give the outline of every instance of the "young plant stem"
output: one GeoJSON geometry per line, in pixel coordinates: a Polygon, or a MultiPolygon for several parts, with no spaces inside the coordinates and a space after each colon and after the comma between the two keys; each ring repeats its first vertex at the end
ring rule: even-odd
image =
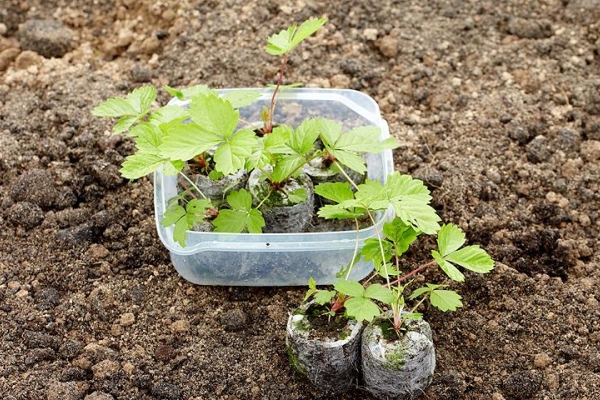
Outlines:
{"type": "MultiPolygon", "coordinates": [[[[203,199],[208,200],[208,199],[203,193],[197,186],[194,182],[189,179],[183,172],[179,172],[179,175],[184,178],[184,180],[188,182],[201,196],[203,199]]],[[[190,192],[190,194],[194,197],[193,193],[190,192]]],[[[189,189],[184,187],[183,187],[187,190],[189,189]]]]}
{"type": "Polygon", "coordinates": [[[400,276],[399,278],[392,282],[387,284],[388,287],[399,283],[415,275],[430,266],[435,265],[436,262],[437,261],[433,260],[429,262],[421,265],[409,273],[405,275],[400,276]]]}
{"type": "Polygon", "coordinates": [[[276,96],[279,90],[279,89],[283,82],[283,77],[286,64],[289,56],[285,53],[281,60],[280,68],[279,72],[278,81],[273,93],[268,114],[267,123],[265,127],[265,133],[271,133],[272,131],[273,125],[274,111],[276,103],[276,96]]]}
{"type": "Polygon", "coordinates": [[[345,171],[342,166],[341,166],[337,160],[335,160],[334,163],[336,166],[340,171],[340,172],[355,189],[358,190],[358,186],[350,177],[345,171]]]}
{"type": "Polygon", "coordinates": [[[257,210],[261,207],[270,196],[273,192],[273,190],[271,187],[266,197],[262,199],[260,203],[254,208],[257,210]]]}
{"type": "MultiPolygon", "coordinates": [[[[379,231],[376,226],[376,222],[370,210],[366,206],[367,214],[372,223],[374,227],[376,227],[375,231],[377,235],[378,242],[381,254],[387,287],[391,286],[388,273],[387,264],[385,261],[385,250],[383,249],[381,233],[379,231]]],[[[373,273],[367,280],[363,285],[364,286],[368,285],[368,284],[377,274],[373,273]]]]}

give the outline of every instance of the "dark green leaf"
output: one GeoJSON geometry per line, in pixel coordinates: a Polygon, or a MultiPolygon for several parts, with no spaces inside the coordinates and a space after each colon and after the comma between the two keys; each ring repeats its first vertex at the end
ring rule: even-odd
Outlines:
{"type": "Polygon", "coordinates": [[[464,282],[464,275],[451,263],[447,261],[436,251],[432,251],[432,255],[436,262],[440,267],[452,280],[460,282],[464,282]]]}
{"type": "Polygon", "coordinates": [[[336,203],[340,203],[346,200],[350,200],[354,198],[354,195],[351,188],[350,184],[347,182],[328,182],[326,183],[322,183],[318,185],[314,188],[315,193],[323,197],[336,203]]]}
{"type": "Polygon", "coordinates": [[[471,245],[449,254],[445,258],[446,260],[457,264],[466,269],[479,273],[486,273],[490,271],[494,268],[494,262],[486,251],[475,245],[471,245]]]}
{"type": "Polygon", "coordinates": [[[446,224],[441,227],[438,233],[437,243],[440,254],[444,257],[462,247],[466,240],[463,232],[460,228],[453,224],[446,224]]]}
{"type": "Polygon", "coordinates": [[[374,302],[369,299],[362,297],[354,297],[347,300],[344,304],[348,316],[355,318],[358,321],[372,321],[375,317],[379,316],[381,312],[378,306],[374,302]]]}

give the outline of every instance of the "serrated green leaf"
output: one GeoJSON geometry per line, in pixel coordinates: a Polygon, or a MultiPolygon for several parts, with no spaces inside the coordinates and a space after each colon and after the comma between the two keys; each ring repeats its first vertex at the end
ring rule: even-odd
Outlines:
{"type": "Polygon", "coordinates": [[[260,92],[256,90],[237,90],[226,92],[222,97],[223,100],[229,101],[234,109],[235,109],[251,105],[261,96],[260,92]]]}
{"type": "Polygon", "coordinates": [[[135,89],[127,95],[127,100],[136,111],[136,115],[144,115],[149,111],[152,104],[156,98],[156,88],[153,86],[144,86],[135,89]]]}
{"type": "Polygon", "coordinates": [[[406,223],[412,226],[417,230],[429,234],[433,234],[437,232],[440,227],[438,223],[440,219],[434,208],[429,205],[431,198],[429,191],[422,182],[407,175],[403,175],[396,171],[388,177],[388,180],[385,186],[388,190],[389,200],[394,209],[396,216],[406,223]]]}
{"type": "Polygon", "coordinates": [[[326,219],[335,219],[342,220],[340,219],[361,218],[364,214],[364,210],[348,210],[342,204],[330,205],[329,204],[321,207],[317,213],[319,217],[326,219]]]}
{"type": "Polygon", "coordinates": [[[388,197],[388,193],[389,189],[380,182],[376,180],[371,180],[367,179],[363,184],[358,185],[358,189],[355,194],[355,198],[362,204],[374,211],[381,210],[386,210],[390,204],[388,197]]]}
{"type": "Polygon", "coordinates": [[[444,258],[448,261],[453,262],[468,270],[479,273],[486,273],[490,271],[494,268],[494,262],[486,251],[482,249],[477,245],[471,245],[449,254],[444,258]]]}
{"type": "Polygon", "coordinates": [[[214,153],[215,169],[225,175],[232,174],[243,168],[246,161],[251,154],[257,140],[253,131],[249,130],[241,130],[226,139],[228,140],[219,146],[214,153]]]}
{"type": "Polygon", "coordinates": [[[428,295],[434,290],[439,288],[440,287],[444,286],[445,285],[440,285],[428,283],[426,283],[426,286],[419,288],[415,289],[411,294],[409,297],[409,300],[413,300],[425,294],[428,295]]]}
{"type": "Polygon", "coordinates": [[[308,282],[308,288],[306,292],[304,297],[303,302],[306,302],[311,296],[317,292],[316,282],[312,276],[310,276],[308,282]]]}
{"type": "Polygon", "coordinates": [[[246,221],[248,214],[246,211],[240,210],[235,210],[223,209],[219,211],[218,216],[212,221],[214,228],[214,232],[242,233],[245,229],[247,225],[247,221],[246,221]]]}
{"type": "Polygon", "coordinates": [[[297,174],[306,163],[306,159],[298,154],[291,154],[284,157],[280,160],[276,164],[270,177],[270,181],[277,183],[283,182],[297,174]]]}
{"type": "Polygon", "coordinates": [[[247,220],[247,229],[249,233],[262,233],[262,229],[266,223],[262,214],[259,210],[255,209],[251,209],[249,213],[247,220]]]}
{"type": "Polygon", "coordinates": [[[163,173],[167,176],[174,176],[178,174],[178,173],[182,171],[186,163],[180,160],[175,160],[173,161],[169,161],[164,163],[163,166],[163,173]]]}
{"type": "Polygon", "coordinates": [[[466,240],[464,232],[460,228],[453,224],[444,224],[440,229],[438,233],[437,241],[438,247],[440,254],[444,257],[462,247],[466,240]]]}
{"type": "Polygon", "coordinates": [[[304,202],[307,198],[308,195],[306,189],[302,188],[299,188],[290,193],[287,194],[288,199],[291,204],[298,204],[304,202]]]}
{"type": "Polygon", "coordinates": [[[334,285],[335,290],[342,294],[354,297],[359,297],[363,296],[365,290],[361,284],[357,281],[349,280],[342,279],[337,281],[334,285]]]}
{"type": "Polygon", "coordinates": [[[396,218],[391,221],[384,224],[383,231],[385,236],[394,243],[395,251],[395,255],[399,256],[406,252],[412,243],[416,240],[420,233],[416,231],[411,227],[398,218],[396,218]]]}
{"type": "Polygon", "coordinates": [[[132,180],[140,178],[149,174],[157,170],[160,166],[164,164],[166,160],[158,155],[147,153],[137,153],[127,157],[123,163],[120,171],[122,176],[127,179],[132,180]]]}
{"type": "Polygon", "coordinates": [[[318,185],[314,188],[314,192],[320,196],[336,203],[340,203],[344,201],[354,199],[354,194],[349,183],[347,182],[326,182],[318,185]]]}
{"type": "Polygon", "coordinates": [[[336,293],[335,291],[334,291],[321,290],[317,291],[314,297],[315,302],[320,305],[323,305],[328,303],[332,300],[336,293]]]}
{"type": "Polygon", "coordinates": [[[344,304],[346,311],[347,315],[354,318],[358,321],[372,321],[375,317],[379,316],[381,312],[379,308],[372,300],[362,297],[354,297],[347,300],[344,304]]]}
{"type": "Polygon", "coordinates": [[[186,234],[189,227],[187,219],[185,217],[178,220],[175,224],[173,231],[173,239],[183,247],[187,246],[186,245],[186,234]]]}
{"type": "Polygon", "coordinates": [[[186,213],[190,214],[199,215],[204,215],[206,211],[206,209],[212,206],[211,201],[206,199],[191,199],[186,206],[186,213]]]}
{"type": "Polygon", "coordinates": [[[336,160],[344,166],[357,172],[360,174],[365,174],[367,171],[365,159],[362,156],[345,151],[333,149],[331,149],[330,152],[335,158],[336,160]]]}
{"type": "Polygon", "coordinates": [[[228,101],[224,100],[216,95],[211,93],[210,95],[200,94],[191,98],[189,113],[191,118],[198,126],[202,131],[223,137],[228,138],[233,134],[238,124],[239,115],[239,111],[234,109],[228,101]]]}
{"type": "Polygon", "coordinates": [[[464,282],[464,275],[452,264],[444,259],[437,251],[433,250],[432,255],[435,261],[446,274],[450,278],[455,281],[464,282]]]}
{"type": "Polygon", "coordinates": [[[163,142],[159,147],[161,156],[173,160],[182,160],[187,161],[219,144],[224,140],[222,137],[212,133],[203,131],[195,124],[188,124],[168,125],[166,134],[163,138],[163,142]]]}
{"type": "Polygon", "coordinates": [[[235,210],[239,210],[248,211],[252,209],[252,197],[248,191],[244,189],[240,189],[239,191],[233,191],[228,195],[226,199],[231,208],[235,210]]]}
{"type": "Polygon", "coordinates": [[[296,46],[304,40],[318,31],[328,20],[325,16],[321,18],[311,18],[303,22],[298,28],[293,36],[291,46],[292,44],[292,48],[296,46]]]}
{"type": "Polygon", "coordinates": [[[388,288],[380,284],[370,284],[366,289],[364,293],[364,297],[376,300],[381,302],[387,305],[391,304],[395,299],[393,292],[388,288]]]}
{"type": "Polygon", "coordinates": [[[111,98],[101,103],[92,110],[92,115],[100,117],[108,117],[137,116],[138,114],[137,110],[126,100],[122,98],[111,98]]]}
{"type": "Polygon", "coordinates": [[[218,216],[213,220],[214,232],[223,232],[240,233],[246,231],[250,233],[261,233],[265,223],[262,213],[256,209],[252,209],[252,199],[250,194],[243,188],[238,191],[233,191],[228,195],[226,200],[232,209],[230,210],[226,209],[220,210],[218,216]]]}
{"type": "Polygon", "coordinates": [[[375,265],[375,269],[376,271],[382,278],[387,279],[399,276],[401,273],[392,263],[388,262],[384,264],[375,265]]]}
{"type": "Polygon", "coordinates": [[[130,132],[130,136],[134,137],[136,146],[139,152],[157,155],[160,153],[159,149],[164,133],[156,126],[146,122],[140,122],[139,124],[131,128],[130,132]]]}
{"type": "Polygon", "coordinates": [[[161,221],[161,225],[165,227],[171,226],[186,215],[186,212],[184,207],[180,205],[175,203],[170,206],[170,207],[166,209],[162,220],[161,221]]]}
{"type": "Polygon", "coordinates": [[[281,154],[279,153],[289,154],[291,150],[287,144],[291,136],[294,132],[293,128],[287,125],[279,125],[275,127],[271,133],[263,137],[264,141],[264,148],[269,152],[275,154],[281,154]]]}
{"type": "Polygon", "coordinates": [[[167,105],[158,109],[150,114],[148,118],[148,122],[154,125],[159,126],[163,124],[175,122],[181,122],[188,118],[189,118],[188,111],[181,107],[173,105],[167,105]]]}
{"type": "Polygon", "coordinates": [[[184,98],[183,94],[181,91],[167,85],[164,85],[163,88],[166,92],[172,96],[176,97],[180,100],[183,100],[184,98]]]}
{"type": "Polygon", "coordinates": [[[453,291],[449,290],[433,290],[431,293],[429,298],[432,305],[442,311],[454,311],[463,305],[461,301],[462,297],[457,293],[453,291]]]}
{"type": "Polygon", "coordinates": [[[306,156],[314,152],[315,144],[316,141],[319,136],[319,128],[320,124],[318,120],[312,119],[304,120],[295,130],[291,136],[289,142],[289,147],[299,155],[306,156]]]}
{"type": "Polygon", "coordinates": [[[379,153],[382,149],[379,139],[381,132],[380,128],[373,126],[360,126],[362,127],[357,127],[341,135],[340,136],[333,146],[338,150],[350,151],[362,153],[379,153]]]}
{"type": "Polygon", "coordinates": [[[117,134],[120,133],[124,132],[130,129],[139,119],[138,117],[134,116],[127,116],[119,118],[117,122],[113,128],[113,133],[117,134]]]}
{"type": "Polygon", "coordinates": [[[320,133],[320,137],[324,145],[328,148],[335,148],[335,144],[340,137],[342,133],[342,128],[341,124],[335,121],[319,117],[313,119],[318,126],[320,133]]]}
{"type": "Polygon", "coordinates": [[[305,39],[314,33],[327,22],[327,18],[312,18],[303,22],[298,28],[295,23],[286,29],[272,35],[268,38],[265,50],[268,54],[279,56],[288,53],[305,39]]]}
{"type": "Polygon", "coordinates": [[[380,241],[376,238],[368,238],[365,242],[361,250],[361,253],[366,261],[371,261],[375,266],[379,266],[390,261],[393,256],[392,251],[392,243],[386,240],[380,241]],[[383,248],[383,253],[384,259],[382,256],[381,248],[383,248]]]}

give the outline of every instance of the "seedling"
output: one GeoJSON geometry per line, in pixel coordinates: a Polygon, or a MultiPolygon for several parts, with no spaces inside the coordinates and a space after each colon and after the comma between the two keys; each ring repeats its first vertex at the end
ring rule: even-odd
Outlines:
{"type": "Polygon", "coordinates": [[[453,311],[462,306],[461,296],[446,285],[428,283],[409,292],[415,282],[413,278],[426,269],[438,266],[452,281],[463,282],[466,277],[456,266],[478,273],[487,273],[493,269],[494,263],[490,256],[477,245],[465,246],[465,234],[454,224],[439,225],[440,218],[429,204],[431,197],[428,190],[421,181],[396,172],[389,176],[385,184],[375,181],[368,181],[356,186],[357,190],[353,192],[349,183],[327,183],[319,185],[315,192],[335,203],[321,208],[318,215],[332,219],[358,218],[365,215],[372,220],[374,213],[390,208],[394,210],[394,217],[391,222],[386,222],[376,238],[367,239],[363,247],[354,259],[362,258],[373,263],[375,267],[373,274],[363,283],[349,279],[354,262],[342,269],[332,290],[318,289],[314,280],[310,279],[305,301],[312,297],[319,305],[329,304],[331,316],[342,311],[350,318],[369,322],[381,314],[384,308],[392,311],[394,329],[400,336],[404,318],[421,318],[417,310],[422,303],[428,300],[431,305],[442,311],[453,311]],[[402,264],[402,256],[421,235],[437,235],[437,249],[431,251],[432,259],[411,269],[402,264]],[[406,305],[407,301],[414,302],[411,308],[406,305]],[[383,283],[373,282],[377,279],[383,283]]]}

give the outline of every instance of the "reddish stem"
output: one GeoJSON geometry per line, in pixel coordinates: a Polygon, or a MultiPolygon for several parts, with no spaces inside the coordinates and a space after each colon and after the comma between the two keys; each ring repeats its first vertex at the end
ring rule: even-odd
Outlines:
{"type": "Polygon", "coordinates": [[[283,56],[281,61],[278,80],[277,84],[272,96],[268,115],[268,119],[263,133],[272,133],[273,124],[274,112],[276,101],[276,96],[280,87],[283,82],[283,78],[285,67],[287,63],[287,54],[283,56]]]}
{"type": "Polygon", "coordinates": [[[435,265],[436,261],[434,260],[427,263],[423,264],[414,270],[409,273],[405,275],[400,276],[399,278],[394,281],[385,286],[389,287],[393,285],[401,282],[415,275],[430,266],[435,265]]]}

